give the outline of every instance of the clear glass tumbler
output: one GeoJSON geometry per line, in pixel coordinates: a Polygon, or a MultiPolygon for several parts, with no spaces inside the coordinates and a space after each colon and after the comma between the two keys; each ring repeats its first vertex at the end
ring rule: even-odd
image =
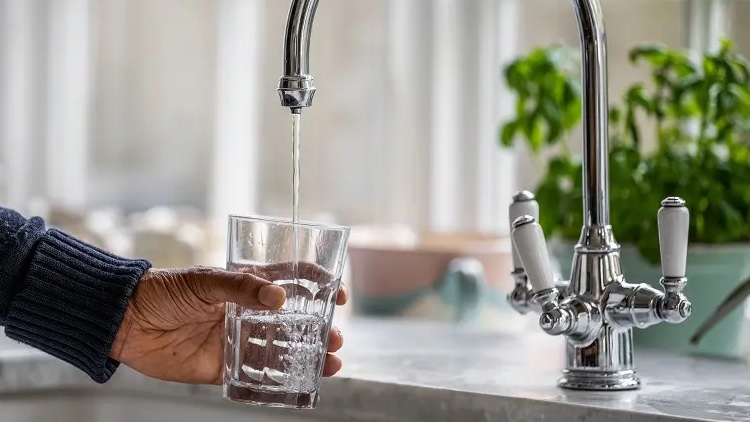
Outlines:
{"type": "Polygon", "coordinates": [[[280,311],[256,311],[231,303],[226,304],[223,385],[224,397],[230,400],[276,407],[315,408],[326,354],[336,299],[343,270],[349,233],[348,227],[303,223],[293,223],[287,220],[265,218],[229,216],[227,269],[231,271],[251,272],[285,288],[288,298],[280,311]]]}

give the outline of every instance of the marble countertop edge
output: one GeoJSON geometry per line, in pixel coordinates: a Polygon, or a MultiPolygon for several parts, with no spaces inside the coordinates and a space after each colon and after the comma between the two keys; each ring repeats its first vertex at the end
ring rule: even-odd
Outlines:
{"type": "MultiPolygon", "coordinates": [[[[586,421],[640,421],[644,422],[703,421],[707,420],[672,416],[655,412],[641,412],[630,409],[611,408],[603,405],[550,401],[543,397],[535,398],[524,397],[518,394],[488,393],[410,383],[384,381],[343,375],[323,380],[320,406],[316,412],[316,417],[342,418],[363,421],[467,420],[536,420],[553,414],[562,419],[568,417],[586,421]]],[[[33,350],[0,350],[0,394],[21,394],[55,392],[117,394],[156,396],[169,400],[197,399],[208,404],[227,404],[221,396],[221,388],[217,386],[199,386],[176,383],[167,383],[147,378],[126,367],[121,367],[109,382],[103,385],[95,383],[77,369],[46,354],[33,350]]],[[[264,409],[260,412],[276,411],[264,409]]]]}
{"type": "MultiPolygon", "coordinates": [[[[521,422],[544,420],[567,422],[632,422],[721,421],[750,422],[750,372],[747,363],[728,362],[650,352],[640,353],[638,363],[644,385],[640,390],[620,392],[595,392],[563,390],[555,386],[563,360],[560,341],[535,334],[512,336],[479,330],[462,330],[450,325],[376,321],[351,321],[348,330],[347,347],[340,353],[346,364],[340,375],[322,380],[321,401],[313,420],[332,420],[406,422],[500,421],[521,422]]],[[[0,343],[0,396],[11,397],[16,394],[58,393],[65,394],[93,394],[148,397],[166,401],[192,400],[211,406],[247,406],[223,400],[220,387],[170,383],[147,378],[122,364],[110,381],[103,385],[93,382],[80,370],[39,351],[7,341],[0,343]]],[[[252,407],[254,414],[281,411],[252,407]]]]}

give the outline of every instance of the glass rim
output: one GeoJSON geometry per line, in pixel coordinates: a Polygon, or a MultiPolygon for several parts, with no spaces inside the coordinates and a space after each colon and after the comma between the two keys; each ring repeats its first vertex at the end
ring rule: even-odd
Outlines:
{"type": "Polygon", "coordinates": [[[253,215],[245,216],[234,214],[229,214],[228,218],[229,222],[238,221],[253,222],[251,221],[277,224],[290,227],[298,227],[308,229],[312,229],[330,231],[335,231],[348,233],[351,229],[350,227],[342,225],[323,223],[318,223],[302,220],[296,223],[292,222],[290,218],[285,218],[265,216],[259,216],[253,215]]]}

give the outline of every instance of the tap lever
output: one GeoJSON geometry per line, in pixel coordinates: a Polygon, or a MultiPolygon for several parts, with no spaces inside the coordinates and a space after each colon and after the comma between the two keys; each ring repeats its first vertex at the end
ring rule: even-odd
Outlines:
{"type": "MultiPolygon", "coordinates": [[[[524,190],[514,194],[512,203],[509,207],[509,216],[511,232],[513,229],[513,222],[520,217],[525,216],[529,216],[537,220],[539,219],[539,205],[535,198],[533,193],[524,190]]],[[[517,271],[523,269],[522,261],[518,255],[517,249],[514,243],[511,242],[513,269],[517,271]]]]}
{"type": "Polygon", "coordinates": [[[516,219],[513,223],[512,240],[515,245],[519,257],[535,293],[539,293],[545,291],[555,288],[554,280],[545,239],[543,231],[541,227],[532,216],[524,215],[516,219]]]}
{"type": "Polygon", "coordinates": [[[689,212],[683,199],[678,197],[670,197],[662,200],[662,206],[658,212],[658,223],[661,259],[662,275],[661,283],[664,287],[664,295],[659,304],[658,313],[662,320],[674,324],[683,322],[691,315],[692,305],[683,292],[687,283],[686,272],[686,265],[688,245],[689,225],[689,212]]]}
{"type": "MultiPolygon", "coordinates": [[[[534,292],[517,251],[515,244],[511,240],[511,247],[513,268],[512,275],[515,285],[513,290],[507,297],[509,304],[521,314],[525,314],[529,312],[541,312],[539,304],[534,298],[534,292]]],[[[513,222],[518,218],[524,216],[529,216],[538,219],[539,210],[539,206],[532,193],[528,191],[519,191],[513,197],[512,203],[509,207],[510,227],[512,234],[513,228],[513,222]]]]}
{"type": "Polygon", "coordinates": [[[686,203],[682,198],[676,197],[668,197],[661,202],[662,206],[658,212],[658,226],[661,260],[662,274],[665,279],[679,279],[686,277],[686,265],[688,244],[689,224],[689,211],[685,205],[686,203]]]}

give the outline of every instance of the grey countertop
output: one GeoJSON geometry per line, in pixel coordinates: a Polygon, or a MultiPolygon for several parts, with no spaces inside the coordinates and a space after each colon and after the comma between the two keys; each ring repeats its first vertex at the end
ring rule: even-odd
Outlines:
{"type": "MultiPolygon", "coordinates": [[[[341,355],[345,366],[339,376],[325,380],[319,408],[311,414],[318,417],[370,421],[604,421],[750,421],[750,371],[745,363],[720,361],[639,351],[635,358],[644,385],[641,390],[628,392],[587,392],[562,390],[555,386],[563,361],[563,340],[535,332],[523,335],[437,323],[351,319],[344,323],[346,343],[341,355]]],[[[185,399],[222,403],[219,388],[181,385],[151,380],[123,367],[107,385],[101,386],[90,381],[79,371],[50,357],[3,339],[0,343],[0,395],[64,390],[93,392],[103,391],[133,394],[160,395],[166,399],[185,399]]]]}

